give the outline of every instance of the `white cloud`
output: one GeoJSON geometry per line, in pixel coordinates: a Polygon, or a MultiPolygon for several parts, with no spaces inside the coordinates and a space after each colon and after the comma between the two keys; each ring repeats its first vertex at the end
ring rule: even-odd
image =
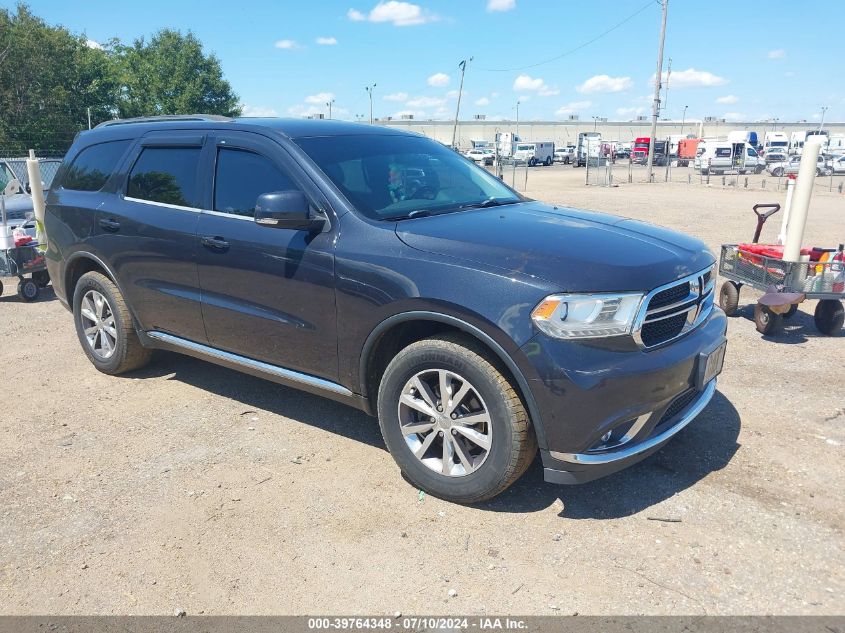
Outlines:
{"type": "Polygon", "coordinates": [[[451,78],[446,73],[438,72],[428,77],[427,82],[429,86],[438,87],[443,87],[449,84],[451,78]]]}
{"type": "Polygon", "coordinates": [[[407,101],[409,97],[408,93],[404,92],[398,92],[396,93],[388,94],[383,97],[384,100],[389,101],[399,102],[403,102],[407,101]]]}
{"type": "Polygon", "coordinates": [[[530,95],[522,95],[517,98],[520,103],[524,103],[530,101],[531,97],[530,95]]]}
{"type": "MultiPolygon", "coordinates": [[[[708,87],[719,86],[727,84],[728,80],[724,78],[707,71],[700,71],[690,67],[689,69],[681,71],[673,71],[670,80],[670,88],[697,87],[708,87]]],[[[667,73],[663,71],[662,76],[665,85],[667,77],[667,73]]],[[[652,76],[651,80],[652,86],[656,76],[652,76]]]]}
{"type": "Polygon", "coordinates": [[[627,76],[621,77],[612,77],[605,74],[596,75],[588,79],[576,87],[577,92],[585,94],[598,93],[612,93],[621,92],[630,89],[633,85],[631,78],[627,76]]]}
{"type": "Polygon", "coordinates": [[[642,107],[621,107],[616,109],[616,114],[622,117],[629,117],[638,115],[642,114],[646,110],[642,107]]]}
{"type": "Polygon", "coordinates": [[[249,117],[274,117],[278,116],[276,110],[272,108],[263,106],[251,106],[246,104],[242,104],[242,116],[249,117]]]}
{"type": "Polygon", "coordinates": [[[588,108],[592,105],[592,101],[577,101],[568,103],[558,109],[555,113],[558,116],[564,116],[576,113],[584,110],[588,108]]]}
{"type": "Polygon", "coordinates": [[[736,104],[740,99],[734,95],[731,94],[718,98],[714,101],[718,104],[729,105],[736,104]]]}
{"type": "Polygon", "coordinates": [[[311,116],[317,114],[325,114],[325,108],[318,107],[313,105],[311,106],[306,106],[299,104],[287,108],[287,113],[292,116],[303,117],[311,116]]]}
{"type": "MultiPolygon", "coordinates": [[[[447,99],[456,99],[458,95],[459,91],[457,90],[450,90],[445,95],[447,99]]],[[[469,96],[470,94],[468,91],[464,91],[464,95],[469,96]]]]}
{"type": "Polygon", "coordinates": [[[739,121],[746,120],[748,117],[744,113],[736,112],[726,112],[723,116],[726,120],[731,121],[739,121]]]}
{"type": "Polygon", "coordinates": [[[534,78],[529,75],[519,75],[515,80],[513,86],[513,91],[526,91],[535,92],[540,96],[551,96],[559,94],[560,91],[547,85],[542,78],[534,78]]]}
{"type": "Polygon", "coordinates": [[[297,43],[293,40],[287,39],[283,39],[275,42],[275,47],[279,49],[288,50],[293,49],[298,47],[297,43]]]}
{"type": "Polygon", "coordinates": [[[317,45],[321,45],[328,46],[337,45],[338,41],[335,37],[318,37],[315,41],[317,45]]]}
{"type": "Polygon", "coordinates": [[[446,103],[446,99],[426,96],[419,96],[407,101],[405,105],[411,108],[421,108],[442,106],[446,103]]]}
{"type": "Polygon", "coordinates": [[[768,59],[781,59],[786,57],[786,52],[782,49],[776,49],[768,52],[768,59]]]}
{"type": "Polygon", "coordinates": [[[477,106],[481,107],[485,107],[489,105],[490,101],[487,97],[483,97],[478,99],[473,103],[477,106]]]}
{"type": "Polygon", "coordinates": [[[87,47],[92,49],[103,50],[103,46],[98,42],[94,40],[90,39],[87,39],[85,43],[87,47]]]}
{"type": "Polygon", "coordinates": [[[328,92],[323,92],[313,95],[307,96],[304,101],[309,104],[324,104],[331,100],[335,98],[335,94],[328,92]]]}
{"type": "Polygon", "coordinates": [[[502,12],[509,11],[515,9],[516,5],[516,0],[487,0],[487,12],[502,12]]]}
{"type": "Polygon", "coordinates": [[[407,26],[423,24],[439,20],[438,16],[416,4],[397,0],[381,0],[366,15],[360,11],[352,8],[347,11],[347,18],[352,21],[368,21],[376,23],[391,23],[395,26],[407,26]]]}

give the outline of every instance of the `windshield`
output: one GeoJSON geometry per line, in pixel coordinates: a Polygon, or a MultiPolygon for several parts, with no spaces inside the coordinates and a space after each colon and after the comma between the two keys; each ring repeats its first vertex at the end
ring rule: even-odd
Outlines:
{"type": "Polygon", "coordinates": [[[367,217],[375,219],[402,219],[407,217],[442,213],[493,204],[506,204],[522,201],[521,197],[488,172],[440,144],[424,137],[397,135],[363,134],[361,135],[299,138],[294,140],[358,210],[367,217]]]}

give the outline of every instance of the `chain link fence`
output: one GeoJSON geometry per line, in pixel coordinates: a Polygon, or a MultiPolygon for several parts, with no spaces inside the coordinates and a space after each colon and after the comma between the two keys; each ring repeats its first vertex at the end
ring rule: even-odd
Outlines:
{"type": "MultiPolygon", "coordinates": [[[[12,178],[20,183],[22,188],[26,189],[29,182],[29,178],[26,166],[27,157],[18,155],[6,155],[0,148],[0,185],[5,187],[12,178]]],[[[64,153],[48,153],[43,154],[39,153],[37,157],[39,160],[42,179],[45,188],[49,188],[57,172],[64,153]]]]}

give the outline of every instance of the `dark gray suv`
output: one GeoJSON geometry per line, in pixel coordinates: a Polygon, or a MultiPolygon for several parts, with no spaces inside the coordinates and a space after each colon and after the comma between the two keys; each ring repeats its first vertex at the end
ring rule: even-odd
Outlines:
{"type": "Polygon", "coordinates": [[[57,295],[73,312],[81,347],[98,370],[115,375],[147,364],[154,348],[181,352],[334,399],[377,415],[386,445],[405,475],[417,486],[440,497],[466,503],[492,498],[517,480],[540,451],[547,481],[575,484],[614,472],[651,454],[687,425],[712,398],[724,355],[726,319],[714,303],[714,258],[699,240],[630,219],[547,205],[522,197],[481,168],[433,140],[400,131],[345,122],[188,116],[111,122],[77,136],[47,199],[48,267],[57,295]]]}

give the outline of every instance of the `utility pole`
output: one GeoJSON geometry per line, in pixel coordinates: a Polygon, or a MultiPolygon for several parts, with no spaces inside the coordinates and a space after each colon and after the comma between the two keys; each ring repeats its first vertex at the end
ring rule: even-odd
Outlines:
{"type": "Polygon", "coordinates": [[[519,107],[520,103],[519,99],[516,103],[516,128],[515,135],[518,140],[519,136],[519,107]]]}
{"type": "Polygon", "coordinates": [[[335,101],[335,99],[331,99],[325,104],[328,108],[328,117],[331,121],[332,117],[332,106],[335,101]]]}
{"type": "Polygon", "coordinates": [[[668,106],[669,102],[668,99],[670,84],[671,73],[672,63],[672,58],[670,57],[668,58],[667,79],[665,89],[665,94],[663,104],[664,119],[669,119],[668,113],[669,111],[668,106]]]}
{"type": "Polygon", "coordinates": [[[827,106],[822,106],[821,110],[822,114],[820,124],[818,130],[821,133],[822,129],[824,122],[826,111],[830,108],[827,106]]]}
{"type": "Polygon", "coordinates": [[[453,150],[456,146],[456,137],[459,115],[465,71],[468,62],[472,61],[474,57],[470,57],[469,60],[462,60],[458,65],[461,70],[461,77],[458,95],[455,119],[453,128],[452,143],[453,150]]]}
{"type": "Polygon", "coordinates": [[[89,107],[87,107],[87,111],[88,127],[89,131],[92,127],[91,120],[91,108],[89,107]]]}
{"type": "Polygon", "coordinates": [[[373,122],[373,91],[377,84],[375,83],[370,86],[366,86],[365,89],[369,95],[369,102],[370,106],[369,121],[371,125],[373,122]]]}
{"type": "Polygon", "coordinates": [[[663,56],[667,16],[668,10],[668,0],[661,0],[662,12],[662,20],[659,44],[659,49],[657,63],[657,71],[655,79],[651,134],[647,162],[647,182],[651,182],[653,173],[653,167],[654,149],[660,105],[660,91],[661,85],[663,56]]]}
{"type": "Polygon", "coordinates": [[[684,132],[685,120],[685,118],[686,112],[688,108],[688,105],[685,105],[683,111],[682,120],[681,133],[682,136],[684,132]]]}

